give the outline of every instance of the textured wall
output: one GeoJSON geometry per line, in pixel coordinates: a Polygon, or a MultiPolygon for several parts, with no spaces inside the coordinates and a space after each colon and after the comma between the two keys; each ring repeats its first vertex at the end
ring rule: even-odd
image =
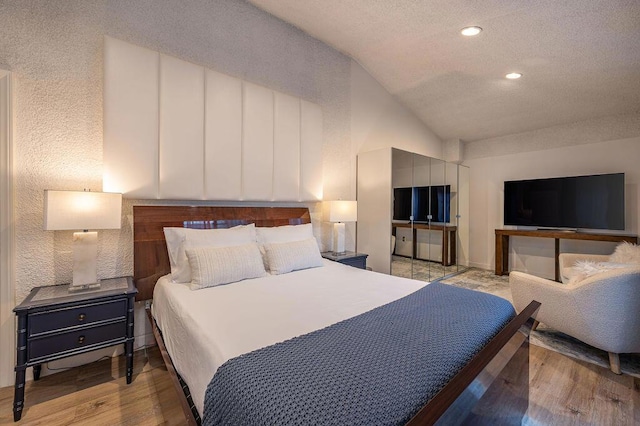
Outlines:
{"type": "Polygon", "coordinates": [[[567,146],[596,143],[640,136],[640,113],[619,115],[555,126],[532,131],[477,141],[465,144],[463,158],[467,160],[479,158],[496,157],[511,154],[544,150],[567,146]]]}
{"type": "MultiPolygon", "coordinates": [[[[437,158],[443,158],[443,143],[437,136],[418,119],[416,115],[401,104],[357,62],[352,61],[351,68],[351,123],[352,153],[354,157],[360,153],[372,151],[391,146],[403,150],[437,158]]],[[[354,163],[352,173],[354,177],[352,181],[355,185],[356,168],[354,163]]]]}
{"type": "MultiPolygon", "coordinates": [[[[324,113],[324,171],[327,176],[343,175],[340,160],[350,153],[350,117],[349,93],[350,59],[313,38],[242,1],[224,0],[192,0],[187,3],[172,1],[101,1],[0,1],[0,66],[16,72],[15,109],[16,270],[17,300],[22,300],[33,286],[70,281],[71,274],[71,232],[46,232],[42,230],[42,202],[44,189],[102,189],[102,99],[103,35],[108,35],[171,55],[320,104],[324,113]]],[[[99,231],[99,276],[113,276],[132,273],[132,234],[128,216],[135,201],[125,201],[123,208],[123,228],[119,231],[99,231]]],[[[331,180],[325,188],[325,198],[348,198],[350,187],[347,173],[345,179],[331,180]]]]}

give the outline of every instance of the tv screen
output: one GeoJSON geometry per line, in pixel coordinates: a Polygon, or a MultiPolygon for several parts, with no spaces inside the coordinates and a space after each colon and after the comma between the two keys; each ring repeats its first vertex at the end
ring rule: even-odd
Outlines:
{"type": "Polygon", "coordinates": [[[394,209],[393,220],[410,220],[412,213],[415,222],[429,222],[428,215],[432,216],[431,221],[444,223],[450,221],[450,202],[451,192],[450,185],[441,185],[437,186],[394,188],[394,209]]]}
{"type": "Polygon", "coordinates": [[[405,220],[409,221],[412,211],[412,188],[394,188],[394,204],[393,202],[394,209],[393,220],[405,220]]]}
{"type": "Polygon", "coordinates": [[[543,227],[625,230],[624,211],[624,173],[611,174],[514,181],[504,181],[504,224],[543,227]]]}

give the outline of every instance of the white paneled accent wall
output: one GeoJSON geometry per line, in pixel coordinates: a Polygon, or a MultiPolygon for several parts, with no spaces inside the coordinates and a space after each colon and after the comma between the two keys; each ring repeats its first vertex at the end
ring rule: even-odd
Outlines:
{"type": "Polygon", "coordinates": [[[273,98],[273,91],[257,85],[244,82],[243,87],[243,129],[242,164],[243,200],[273,200],[273,131],[274,127],[273,98]]]}
{"type": "Polygon", "coordinates": [[[315,200],[322,199],[323,193],[322,147],[322,111],[319,105],[302,100],[301,103],[301,171],[300,198],[303,200],[315,200]]]}
{"type": "Polygon", "coordinates": [[[166,55],[160,55],[160,86],[159,183],[158,197],[162,199],[200,199],[204,197],[204,68],[166,55]]]}
{"type": "Polygon", "coordinates": [[[323,112],[318,105],[166,55],[105,36],[104,114],[105,118],[104,147],[104,190],[122,193],[128,198],[212,200],[289,201],[314,201],[322,199],[323,187],[322,153],[323,135],[323,112]]]}
{"type": "Polygon", "coordinates": [[[301,127],[300,118],[300,99],[279,93],[275,93],[274,102],[274,164],[273,195],[274,199],[292,201],[297,201],[299,197],[300,179],[300,142],[301,138],[300,131],[301,127]]]}
{"type": "Polygon", "coordinates": [[[104,81],[104,128],[105,142],[103,148],[103,183],[105,190],[125,193],[132,198],[156,198],[158,193],[159,83],[160,56],[158,52],[133,45],[114,39],[109,38],[105,40],[104,59],[105,76],[104,81]]]}
{"type": "Polygon", "coordinates": [[[206,70],[205,144],[205,199],[213,199],[236,200],[242,198],[242,171],[240,166],[242,157],[242,80],[210,70],[206,70]]]}

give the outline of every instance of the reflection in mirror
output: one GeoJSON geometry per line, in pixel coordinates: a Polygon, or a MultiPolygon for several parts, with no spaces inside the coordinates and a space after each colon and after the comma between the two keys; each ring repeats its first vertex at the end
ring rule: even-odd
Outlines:
{"type": "Polygon", "coordinates": [[[393,204],[391,249],[391,274],[411,279],[413,275],[412,266],[412,252],[413,248],[412,237],[412,223],[411,219],[413,207],[413,168],[414,154],[393,148],[392,153],[392,200],[393,204]]]}
{"type": "Polygon", "coordinates": [[[393,211],[391,245],[391,274],[404,277],[427,281],[432,281],[455,273],[466,268],[468,255],[469,240],[468,233],[468,191],[469,177],[468,168],[453,163],[399,150],[392,149],[392,188],[393,211]]]}

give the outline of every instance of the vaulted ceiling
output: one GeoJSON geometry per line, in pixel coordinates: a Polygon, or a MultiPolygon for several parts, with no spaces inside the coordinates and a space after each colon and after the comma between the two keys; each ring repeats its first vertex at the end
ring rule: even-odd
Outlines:
{"type": "Polygon", "coordinates": [[[401,102],[411,110],[442,139],[478,140],[612,115],[640,112],[640,0],[287,0],[248,0],[254,5],[293,25],[355,59],[401,102]],[[484,28],[477,37],[463,37],[459,31],[470,24],[484,28]],[[506,80],[504,75],[513,71],[521,72],[524,76],[517,80],[506,80]]]}

